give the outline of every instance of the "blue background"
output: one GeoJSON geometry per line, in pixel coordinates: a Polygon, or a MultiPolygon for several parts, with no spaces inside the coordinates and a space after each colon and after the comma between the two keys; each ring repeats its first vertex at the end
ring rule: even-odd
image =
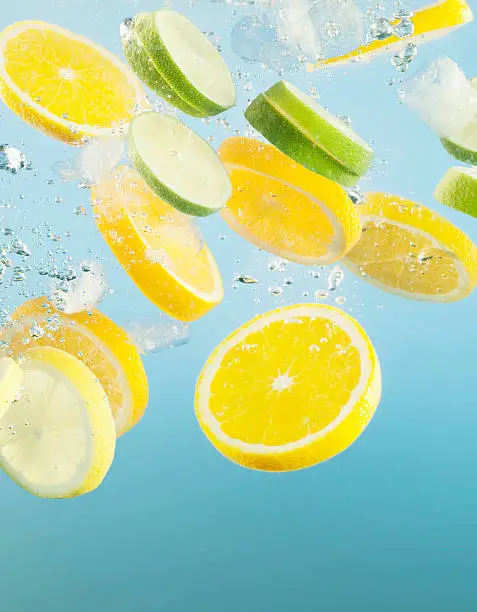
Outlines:
{"type": "MultiPolygon", "coordinates": [[[[281,304],[313,300],[314,290],[327,288],[328,270],[315,280],[306,269],[290,264],[286,272],[268,271],[270,257],[233,235],[219,217],[202,221],[203,230],[221,268],[227,296],[221,306],[193,326],[189,345],[145,358],[151,386],[151,402],[145,418],[137,428],[119,441],[114,465],[103,485],[95,493],[70,501],[44,501],[26,494],[5,476],[0,477],[0,610],[7,612],[105,612],[189,612],[193,610],[212,612],[283,612],[291,610],[418,612],[477,609],[475,578],[477,538],[477,407],[475,399],[477,293],[462,302],[448,305],[409,302],[378,291],[347,274],[339,294],[347,299],[343,307],[361,321],[375,344],[383,367],[383,401],[367,431],[349,450],[325,464],[298,473],[272,475],[243,470],[221,457],[202,435],[193,413],[194,382],[208,354],[224,336],[253,315],[281,304]],[[260,279],[260,285],[232,287],[234,273],[247,273],[260,279]],[[279,297],[269,295],[268,285],[282,284],[285,275],[295,280],[279,297]]],[[[477,241],[477,221],[441,206],[431,198],[435,186],[452,162],[431,131],[397,100],[396,86],[387,81],[400,77],[385,56],[368,65],[322,73],[292,75],[289,79],[304,89],[316,86],[324,104],[337,114],[350,115],[357,133],[374,144],[378,162],[362,188],[388,191],[415,199],[446,215],[477,241]]],[[[37,264],[49,249],[64,249],[76,260],[95,256],[103,260],[113,292],[103,304],[102,309],[120,323],[153,311],[118,266],[96,231],[90,209],[84,218],[73,215],[75,206],[88,206],[89,193],[71,184],[61,184],[50,167],[72,156],[71,149],[38,133],[0,105],[0,140],[25,150],[34,170],[0,177],[1,225],[14,227],[27,243],[32,241],[31,229],[47,221],[63,240],[34,248],[37,264]]],[[[42,19],[71,28],[120,54],[119,23],[134,12],[159,8],[158,0],[23,0],[1,4],[0,28],[22,19],[42,19]]],[[[199,0],[195,4],[174,2],[202,28],[219,36],[223,51],[238,80],[239,107],[226,115],[233,129],[247,129],[241,114],[248,100],[278,79],[277,74],[241,63],[229,48],[231,26],[249,9],[199,0]]],[[[471,76],[476,76],[475,23],[420,49],[411,74],[438,55],[450,55],[471,76]]],[[[214,147],[232,133],[213,119],[209,125],[194,119],[186,119],[199,133],[214,137],[214,147]]],[[[25,299],[24,286],[0,287],[9,309],[25,299]]],[[[28,292],[40,293],[39,275],[29,273],[28,292]]]]}

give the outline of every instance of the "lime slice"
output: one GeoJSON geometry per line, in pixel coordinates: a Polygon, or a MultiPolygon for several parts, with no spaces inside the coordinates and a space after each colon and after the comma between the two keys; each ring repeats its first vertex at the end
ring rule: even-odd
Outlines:
{"type": "MultiPolygon", "coordinates": [[[[477,117],[474,118],[459,134],[454,137],[441,139],[441,143],[451,156],[458,160],[471,165],[477,165],[477,117]]],[[[477,90],[477,78],[474,78],[469,80],[473,87],[477,90]]]]}
{"type": "Polygon", "coordinates": [[[56,348],[39,347],[28,350],[21,366],[23,375],[22,393],[0,421],[0,466],[24,489],[37,496],[59,498],[71,497],[91,491],[101,483],[113,461],[116,436],[113,418],[104,390],[94,374],[77,358],[56,348]]]}
{"type": "Polygon", "coordinates": [[[477,169],[461,167],[452,167],[445,174],[436,188],[434,195],[435,199],[440,203],[477,218],[477,169]]]}
{"type": "Polygon", "coordinates": [[[281,80],[264,93],[260,94],[250,105],[245,114],[248,121],[270,142],[291,158],[315,172],[346,186],[353,186],[369,168],[373,158],[373,151],[350,127],[291,84],[281,80]]]}
{"type": "Polygon", "coordinates": [[[167,203],[184,213],[195,216],[207,216],[221,209],[232,194],[232,186],[227,170],[213,149],[187,126],[176,118],[155,112],[148,112],[136,117],[131,124],[129,135],[129,155],[136,169],[154,193],[167,203]]]}
{"type": "Polygon", "coordinates": [[[225,62],[215,47],[199,29],[183,15],[171,10],[164,9],[149,13],[139,13],[130,25],[123,28],[123,47],[125,55],[134,71],[152,90],[178,108],[194,116],[208,116],[218,114],[235,105],[236,93],[231,74],[225,62]]]}
{"type": "Polygon", "coordinates": [[[185,102],[169,85],[155,66],[144,47],[138,35],[139,27],[136,27],[136,21],[132,19],[128,19],[122,25],[121,37],[123,50],[125,56],[129,64],[141,81],[171,105],[194,117],[203,117],[203,114],[185,102]]]}
{"type": "Polygon", "coordinates": [[[8,357],[0,358],[0,418],[5,414],[17,396],[20,391],[23,377],[22,371],[15,361],[8,357]]]}

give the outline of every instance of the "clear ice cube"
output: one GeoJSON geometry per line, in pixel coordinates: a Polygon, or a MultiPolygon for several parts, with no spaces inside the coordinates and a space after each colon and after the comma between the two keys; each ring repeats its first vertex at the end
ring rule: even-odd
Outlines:
{"type": "Polygon", "coordinates": [[[242,58],[253,62],[257,62],[269,66],[278,71],[289,71],[294,69],[296,65],[296,58],[291,54],[289,49],[279,37],[276,25],[266,14],[261,13],[254,15],[248,15],[242,18],[234,27],[231,34],[231,44],[233,52],[242,58]]]}
{"type": "Polygon", "coordinates": [[[188,342],[189,338],[189,325],[171,318],[161,312],[138,320],[131,321],[124,326],[131,340],[142,354],[149,354],[156,353],[169,348],[180,346],[188,342]]]}
{"type": "Polygon", "coordinates": [[[318,59],[344,54],[359,46],[364,40],[365,35],[364,16],[354,0],[278,0],[278,30],[281,38],[311,61],[318,59]]]}
{"type": "Polygon", "coordinates": [[[5,145],[0,145],[0,170],[5,170],[15,174],[26,166],[26,159],[24,153],[12,146],[7,144],[3,144],[5,145]]]}
{"type": "Polygon", "coordinates": [[[77,161],[78,174],[84,179],[95,184],[108,176],[121,159],[124,153],[124,142],[118,137],[101,137],[91,141],[81,148],[78,154],[77,161]]]}
{"type": "Polygon", "coordinates": [[[434,61],[422,72],[405,84],[400,92],[401,100],[419,115],[421,119],[441,137],[451,137],[463,130],[470,121],[477,116],[477,92],[458,65],[451,58],[443,57],[434,61]]]}
{"type": "Polygon", "coordinates": [[[68,283],[66,292],[58,289],[54,288],[52,297],[60,309],[68,314],[90,310],[98,305],[108,293],[108,286],[102,265],[94,261],[90,261],[81,263],[81,272],[77,277],[68,283]]]}

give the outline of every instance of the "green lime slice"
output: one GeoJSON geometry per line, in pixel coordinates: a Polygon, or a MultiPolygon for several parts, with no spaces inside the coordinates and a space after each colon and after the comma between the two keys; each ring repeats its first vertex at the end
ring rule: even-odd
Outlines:
{"type": "Polygon", "coordinates": [[[448,206],[477,218],[477,169],[461,167],[452,167],[445,174],[436,188],[434,195],[435,199],[442,204],[448,206]]]}
{"type": "Polygon", "coordinates": [[[139,77],[156,93],[181,110],[193,116],[200,117],[215,115],[223,112],[235,104],[236,92],[231,74],[225,62],[215,47],[199,29],[183,15],[172,10],[164,9],[149,13],[139,13],[133,21],[122,37],[124,53],[130,65],[139,77]]]}
{"type": "MultiPolygon", "coordinates": [[[[471,165],[477,165],[477,117],[475,117],[460,133],[452,137],[442,138],[441,142],[443,146],[451,156],[458,160],[471,165]]],[[[472,78],[470,81],[473,87],[477,90],[477,78],[472,78]]]]}
{"type": "Polygon", "coordinates": [[[221,209],[232,195],[232,186],[227,170],[215,152],[208,143],[196,134],[187,126],[176,118],[155,112],[147,112],[138,116],[132,121],[129,132],[129,156],[134,166],[155,194],[172,206],[184,213],[195,216],[207,216],[221,209]]]}
{"type": "Polygon", "coordinates": [[[351,128],[293,85],[285,81],[280,81],[267,91],[259,95],[250,105],[245,114],[248,121],[271,143],[297,162],[318,173],[345,186],[353,186],[369,168],[373,159],[373,151],[351,128]]]}
{"type": "MultiPolygon", "coordinates": [[[[123,52],[129,64],[134,70],[138,77],[153,91],[171,105],[194,117],[203,117],[203,114],[196,109],[185,102],[168,84],[155,67],[152,61],[146,51],[138,35],[138,30],[141,27],[132,20],[128,20],[130,23],[129,27],[125,28],[125,33],[122,37],[123,52]]],[[[140,25],[140,16],[137,19],[140,25]]]]}

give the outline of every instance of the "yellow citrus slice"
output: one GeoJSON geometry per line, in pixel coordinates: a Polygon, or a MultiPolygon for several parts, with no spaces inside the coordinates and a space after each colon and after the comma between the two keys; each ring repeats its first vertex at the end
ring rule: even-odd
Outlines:
{"type": "Polygon", "coordinates": [[[380,193],[368,193],[365,202],[359,207],[363,228],[362,237],[353,250],[349,252],[343,261],[349,269],[370,283],[384,290],[410,299],[441,302],[448,302],[462,299],[471,293],[477,285],[477,247],[464,233],[447,220],[426,207],[395,195],[380,193]]]}
{"type": "Polygon", "coordinates": [[[345,191],[340,185],[301,166],[272,146],[250,138],[233,137],[226,140],[219,149],[219,155],[229,171],[233,186],[233,195],[221,213],[228,225],[241,236],[256,246],[294,262],[307,265],[326,265],[338,260],[358,241],[361,231],[360,219],[355,206],[345,191]]]}
{"type": "MultiPolygon", "coordinates": [[[[397,52],[403,49],[411,42],[419,44],[433,40],[446,35],[455,28],[467,24],[473,20],[473,12],[465,0],[443,0],[430,6],[425,7],[416,11],[412,18],[414,30],[412,35],[404,38],[400,38],[394,35],[382,40],[375,40],[360,46],[347,54],[330,58],[313,64],[308,64],[308,71],[312,71],[318,68],[331,67],[357,62],[361,63],[370,61],[376,57],[385,53],[397,52]]],[[[396,26],[400,21],[396,19],[390,23],[396,26]]]]}
{"type": "Polygon", "coordinates": [[[68,498],[86,493],[98,487],[106,475],[113,461],[116,440],[114,424],[109,404],[103,388],[93,373],[80,361],[71,355],[55,348],[37,347],[27,351],[21,363],[23,377],[21,394],[0,421],[0,466],[24,489],[37,496],[52,498],[68,498]]]}
{"type": "Polygon", "coordinates": [[[352,444],[367,426],[379,403],[381,392],[381,378],[379,362],[369,338],[357,322],[339,309],[324,305],[300,304],[275,310],[259,316],[235,331],[216,348],[205,365],[197,383],[195,404],[198,420],[207,437],[223,455],[245,467],[270,471],[287,471],[308,467],[336,455],[352,444]]]}
{"type": "Polygon", "coordinates": [[[58,26],[39,21],[25,21],[13,24],[0,33],[0,96],[8,107],[30,124],[55,138],[71,144],[83,141],[87,137],[92,137],[121,132],[139,109],[149,107],[141,83],[130,69],[113,54],[91,41],[58,26]]]}
{"type": "Polygon", "coordinates": [[[0,358],[0,418],[4,415],[16,398],[21,388],[23,373],[15,361],[8,357],[0,358]]]}
{"type": "Polygon", "coordinates": [[[123,267],[137,286],[154,304],[173,317],[185,321],[195,321],[221,302],[223,295],[222,280],[216,264],[199,231],[195,227],[191,219],[164,202],[153,193],[139,175],[127,166],[120,166],[110,177],[92,189],[92,198],[97,224],[105,240],[123,267]]]}
{"type": "Polygon", "coordinates": [[[98,310],[68,314],[58,311],[47,299],[42,297],[24,303],[13,312],[11,325],[3,329],[2,340],[8,344],[10,356],[18,357],[31,347],[40,346],[49,346],[62,349],[83,361],[97,377],[107,394],[114,418],[118,437],[133,427],[143,417],[148,401],[148,380],[139,353],[123,329],[98,310]]]}

